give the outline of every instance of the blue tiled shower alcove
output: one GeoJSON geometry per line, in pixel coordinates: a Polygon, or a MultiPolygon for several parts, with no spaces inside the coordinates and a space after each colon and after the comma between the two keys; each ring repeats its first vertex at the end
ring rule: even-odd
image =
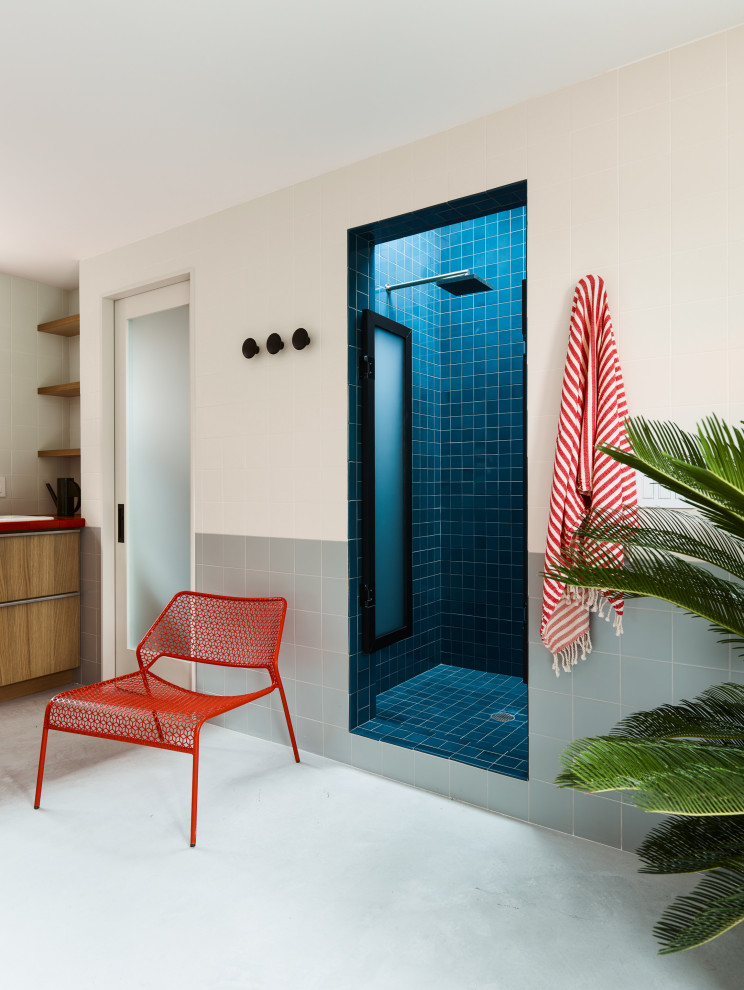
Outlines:
{"type": "Polygon", "coordinates": [[[351,642],[350,727],[354,732],[517,776],[527,777],[525,505],[523,280],[526,273],[526,183],[518,184],[349,232],[349,505],[351,642]],[[412,329],[412,425],[413,635],[368,655],[362,652],[359,595],[361,571],[361,399],[358,373],[361,315],[366,307],[412,329]],[[493,291],[457,297],[433,283],[387,292],[384,286],[466,268],[493,286],[493,291]],[[499,712],[512,717],[502,722],[492,718],[499,712]]]}

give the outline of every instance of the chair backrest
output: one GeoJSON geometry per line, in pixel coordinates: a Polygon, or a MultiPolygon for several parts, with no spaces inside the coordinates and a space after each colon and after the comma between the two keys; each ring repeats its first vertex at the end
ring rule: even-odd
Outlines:
{"type": "Polygon", "coordinates": [[[280,597],[262,598],[239,598],[186,591],[177,593],[165,608],[137,648],[137,658],[141,668],[148,669],[161,655],[214,664],[242,667],[264,667],[270,670],[276,665],[287,606],[286,600],[280,597]]]}

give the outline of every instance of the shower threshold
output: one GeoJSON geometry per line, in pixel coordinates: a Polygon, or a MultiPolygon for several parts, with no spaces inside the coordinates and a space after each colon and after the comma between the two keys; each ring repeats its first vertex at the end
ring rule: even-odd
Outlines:
{"type": "Polygon", "coordinates": [[[356,734],[523,779],[528,779],[528,756],[527,685],[518,677],[480,672],[449,665],[441,664],[377,695],[376,717],[352,730],[356,734]]]}

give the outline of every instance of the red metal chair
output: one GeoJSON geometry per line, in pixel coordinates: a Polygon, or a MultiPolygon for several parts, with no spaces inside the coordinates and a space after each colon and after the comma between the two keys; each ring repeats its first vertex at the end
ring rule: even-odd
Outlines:
{"type": "Polygon", "coordinates": [[[193,592],[180,592],[170,601],[135,651],[140,669],[134,673],[59,693],[47,705],[43,730],[34,808],[39,808],[48,733],[50,729],[124,741],[193,754],[190,845],[195,846],[196,837],[199,737],[202,725],[207,720],[278,690],[281,698],[296,762],[300,760],[286,699],[278,668],[278,656],[287,605],[285,598],[236,598],[193,592]],[[267,688],[239,696],[213,696],[181,688],[157,676],[149,670],[161,655],[223,666],[267,669],[272,682],[267,688]]]}

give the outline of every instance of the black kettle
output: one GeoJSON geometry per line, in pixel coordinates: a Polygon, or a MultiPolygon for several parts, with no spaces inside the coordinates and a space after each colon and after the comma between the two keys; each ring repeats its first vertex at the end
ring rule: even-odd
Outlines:
{"type": "Polygon", "coordinates": [[[81,501],[81,488],[73,478],[57,478],[57,491],[56,495],[49,482],[46,486],[55,504],[57,511],[57,515],[67,517],[72,516],[80,509],[81,501]]]}

